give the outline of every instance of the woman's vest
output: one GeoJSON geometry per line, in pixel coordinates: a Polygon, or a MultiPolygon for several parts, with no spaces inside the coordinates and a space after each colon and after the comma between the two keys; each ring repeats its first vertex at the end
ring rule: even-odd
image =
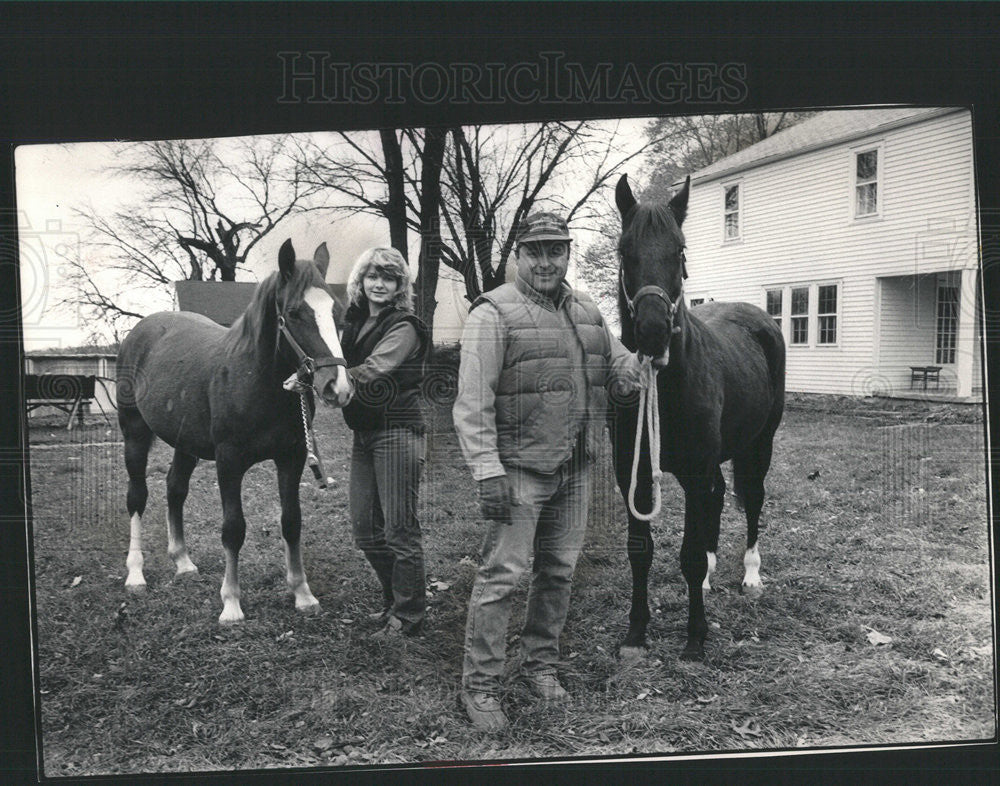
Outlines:
{"type": "Polygon", "coordinates": [[[425,426],[421,402],[421,387],[430,346],[429,332],[424,322],[412,313],[393,308],[386,308],[378,316],[372,329],[358,340],[358,335],[368,316],[367,311],[352,305],[345,316],[345,327],[340,342],[349,368],[362,364],[390,329],[401,322],[409,322],[416,331],[421,346],[417,355],[408,359],[387,374],[367,383],[358,383],[355,379],[355,392],[351,401],[343,410],[345,421],[352,430],[376,430],[399,426],[423,433],[425,426]]]}
{"type": "Polygon", "coordinates": [[[479,296],[476,302],[489,301],[497,308],[505,333],[505,347],[503,365],[496,391],[495,408],[498,452],[501,462],[541,472],[553,472],[572,455],[578,439],[585,439],[586,452],[592,458],[598,455],[606,419],[607,396],[605,387],[611,365],[611,347],[602,317],[595,303],[587,296],[564,289],[556,303],[531,289],[521,279],[479,296]],[[582,348],[583,368],[574,367],[580,356],[582,348]],[[583,390],[577,390],[575,383],[583,380],[583,390]]]}

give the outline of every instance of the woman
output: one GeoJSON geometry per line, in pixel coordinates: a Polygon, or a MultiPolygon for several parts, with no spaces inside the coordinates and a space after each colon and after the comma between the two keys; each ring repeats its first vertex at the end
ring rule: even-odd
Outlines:
{"type": "Polygon", "coordinates": [[[425,583],[421,533],[416,513],[419,483],[425,453],[425,425],[422,413],[420,388],[430,344],[428,327],[412,313],[412,285],[408,264],[396,249],[375,247],[359,255],[346,285],[349,302],[341,343],[355,389],[353,400],[343,409],[345,420],[354,433],[349,496],[353,538],[373,567],[382,586],[384,626],[377,635],[399,634],[414,635],[420,632],[425,612],[425,583]]]}

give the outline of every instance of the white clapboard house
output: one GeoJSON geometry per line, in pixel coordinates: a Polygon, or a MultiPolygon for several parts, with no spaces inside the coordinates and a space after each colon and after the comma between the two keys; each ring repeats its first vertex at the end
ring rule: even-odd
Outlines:
{"type": "Polygon", "coordinates": [[[787,346],[787,387],[789,391],[855,395],[878,395],[976,400],[982,397],[977,233],[971,119],[968,110],[949,108],[885,108],[827,111],[692,174],[688,217],[684,225],[689,273],[685,294],[692,305],[707,299],[745,301],[759,305],[779,320],[787,346]]]}

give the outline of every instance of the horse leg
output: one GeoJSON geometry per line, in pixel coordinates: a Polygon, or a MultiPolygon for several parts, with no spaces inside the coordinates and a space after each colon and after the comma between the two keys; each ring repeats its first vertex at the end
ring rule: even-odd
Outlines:
{"type": "Polygon", "coordinates": [[[680,656],[682,660],[701,660],[704,655],[704,641],[707,635],[707,622],[705,616],[703,596],[703,583],[707,573],[708,562],[707,551],[708,515],[712,505],[711,485],[714,474],[710,471],[705,475],[687,479],[682,485],[685,491],[685,528],[680,554],[681,569],[688,586],[689,609],[686,644],[680,656]]]}
{"type": "Polygon", "coordinates": [[[281,522],[285,553],[287,585],[294,595],[296,609],[301,612],[315,612],[320,610],[320,604],[311,592],[303,569],[300,546],[301,522],[301,513],[299,493],[299,486],[305,459],[304,455],[298,455],[293,458],[276,461],[280,501],[282,509],[281,522]]]}
{"type": "Polygon", "coordinates": [[[177,575],[197,573],[198,569],[189,556],[184,539],[183,518],[183,507],[188,493],[190,476],[198,462],[197,457],[175,449],[174,456],[167,477],[167,504],[168,554],[175,561],[177,575]]]}
{"type": "Polygon", "coordinates": [[[747,540],[744,561],[745,572],[740,591],[751,597],[758,597],[764,592],[759,572],[761,561],[758,544],[759,519],[765,497],[764,486],[764,478],[769,467],[772,449],[771,436],[758,442],[750,455],[734,459],[734,485],[737,496],[742,502],[747,521],[747,540]]]}
{"type": "MultiPolygon", "coordinates": [[[[629,513],[627,552],[632,574],[632,588],[628,630],[619,647],[619,656],[628,659],[639,657],[647,647],[646,632],[650,616],[648,601],[648,578],[653,558],[654,548],[649,522],[637,519],[629,513]]],[[[620,407],[615,409],[609,423],[613,449],[617,482],[628,512],[628,502],[633,454],[633,450],[641,449],[635,496],[636,509],[643,513],[652,509],[652,488],[648,435],[644,434],[639,447],[634,446],[635,425],[638,413],[636,408],[620,407]]]]}
{"type": "Polygon", "coordinates": [[[239,552],[245,540],[246,523],[242,508],[241,493],[242,478],[247,468],[242,463],[226,455],[217,448],[216,459],[217,474],[222,501],[223,513],[222,541],[225,552],[225,572],[220,593],[223,603],[223,610],[219,618],[220,623],[238,623],[245,619],[241,608],[238,569],[239,552]]]}
{"type": "MultiPolygon", "coordinates": [[[[647,646],[646,639],[646,632],[650,616],[648,601],[648,578],[652,562],[654,547],[649,522],[636,519],[629,514],[628,543],[628,556],[631,568],[632,580],[631,606],[629,616],[629,628],[619,648],[619,656],[628,659],[640,656],[647,646]]],[[[638,499],[641,495],[637,492],[637,509],[648,510],[648,501],[644,504],[638,499]]]]}
{"type": "Polygon", "coordinates": [[[126,590],[133,593],[143,592],[146,588],[146,583],[143,573],[143,565],[141,521],[148,497],[146,474],[148,454],[154,437],[153,433],[136,409],[130,407],[122,406],[119,411],[119,421],[123,435],[125,464],[129,479],[126,499],[127,509],[130,519],[130,538],[126,565],[128,573],[125,583],[126,590]]]}
{"type": "Polygon", "coordinates": [[[706,550],[707,564],[706,574],[702,586],[703,592],[711,592],[710,579],[716,568],[718,543],[721,513],[724,505],[725,487],[725,481],[721,468],[717,466],[709,498],[709,508],[707,512],[706,550]]]}

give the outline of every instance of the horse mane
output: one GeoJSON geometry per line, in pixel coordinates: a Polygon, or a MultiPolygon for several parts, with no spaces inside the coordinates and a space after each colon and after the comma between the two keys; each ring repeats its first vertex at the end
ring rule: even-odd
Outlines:
{"type": "MultiPolygon", "coordinates": [[[[315,283],[318,273],[313,262],[297,260],[292,278],[282,285],[280,281],[280,271],[275,271],[257,285],[250,302],[244,312],[233,324],[226,337],[227,349],[232,352],[252,351],[260,345],[263,331],[274,323],[278,290],[282,290],[283,298],[281,305],[284,309],[293,308],[302,302],[306,289],[315,283]]],[[[267,339],[273,342],[273,336],[267,339]]]]}
{"type": "Polygon", "coordinates": [[[641,243],[655,233],[658,236],[665,232],[673,232],[679,235],[683,244],[683,236],[673,211],[667,203],[637,203],[632,211],[632,217],[627,228],[623,231],[619,245],[620,250],[624,248],[627,239],[636,243],[641,243]]]}

